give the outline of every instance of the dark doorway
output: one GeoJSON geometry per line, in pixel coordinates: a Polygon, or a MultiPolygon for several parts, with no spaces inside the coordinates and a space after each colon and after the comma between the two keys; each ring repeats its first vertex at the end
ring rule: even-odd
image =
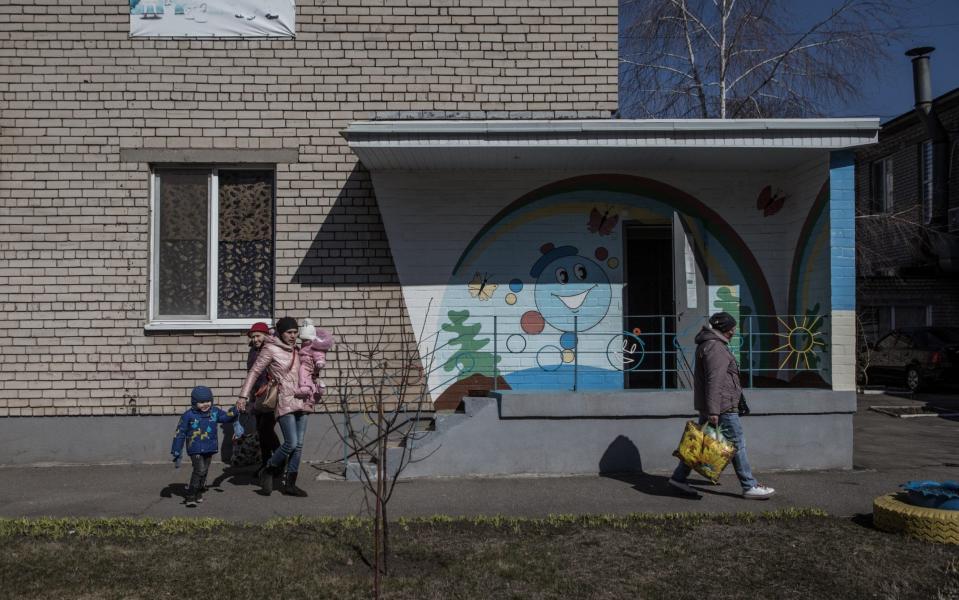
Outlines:
{"type": "Polygon", "coordinates": [[[625,336],[624,368],[625,388],[630,389],[653,388],[674,388],[676,384],[675,356],[672,352],[675,328],[673,285],[673,251],[672,228],[668,226],[654,226],[626,223],[624,227],[625,264],[624,311],[624,332],[631,333],[636,337],[625,336]],[[640,352],[627,352],[638,342],[642,344],[640,352]]]}

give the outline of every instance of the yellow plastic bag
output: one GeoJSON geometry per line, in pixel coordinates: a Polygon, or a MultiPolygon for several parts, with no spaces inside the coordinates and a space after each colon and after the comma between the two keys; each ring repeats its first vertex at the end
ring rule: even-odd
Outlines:
{"type": "Polygon", "coordinates": [[[707,424],[700,426],[694,421],[688,421],[678,448],[673,454],[688,466],[714,483],[718,481],[719,476],[732,459],[736,452],[735,446],[727,440],[717,428],[707,424]]]}

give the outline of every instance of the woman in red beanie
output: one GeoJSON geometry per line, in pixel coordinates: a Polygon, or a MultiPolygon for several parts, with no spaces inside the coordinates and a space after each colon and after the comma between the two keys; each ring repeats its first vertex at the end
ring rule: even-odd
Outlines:
{"type": "MultiPolygon", "coordinates": [[[[264,468],[271,455],[279,448],[280,442],[275,430],[276,422],[275,412],[271,409],[262,408],[257,411],[254,406],[253,412],[255,419],[261,454],[261,462],[260,469],[264,468]]],[[[247,333],[250,347],[247,360],[248,373],[253,366],[265,342],[270,335],[269,326],[263,322],[256,322],[247,333]]],[[[269,385],[269,373],[263,372],[257,379],[253,388],[254,397],[267,392],[269,385]]]]}

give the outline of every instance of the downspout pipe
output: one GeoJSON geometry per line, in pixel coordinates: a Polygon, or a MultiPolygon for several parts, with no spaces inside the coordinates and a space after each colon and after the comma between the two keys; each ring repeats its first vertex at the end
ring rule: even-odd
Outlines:
{"type": "Polygon", "coordinates": [[[933,205],[931,226],[935,229],[942,230],[946,229],[948,215],[949,153],[949,137],[933,105],[929,55],[936,49],[932,47],[916,47],[904,53],[911,58],[912,64],[915,105],[914,109],[921,120],[932,143],[933,159],[933,205]]]}

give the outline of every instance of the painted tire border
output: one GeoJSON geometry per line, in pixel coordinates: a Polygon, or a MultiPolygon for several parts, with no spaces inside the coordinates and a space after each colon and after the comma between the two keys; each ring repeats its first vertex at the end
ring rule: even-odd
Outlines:
{"type": "Polygon", "coordinates": [[[896,498],[899,494],[895,493],[878,497],[874,500],[873,507],[874,524],[878,530],[896,533],[904,533],[914,537],[933,542],[959,545],[959,511],[926,508],[908,504],[896,498]]]}

